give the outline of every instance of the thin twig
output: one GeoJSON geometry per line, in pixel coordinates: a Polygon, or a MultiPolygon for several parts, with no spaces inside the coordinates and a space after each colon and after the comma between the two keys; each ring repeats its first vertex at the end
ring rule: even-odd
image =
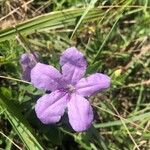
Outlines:
{"type": "MultiPolygon", "coordinates": [[[[20,9],[20,7],[18,7],[12,11],[5,16],[1,18],[0,17],[0,21],[4,20],[5,19],[9,16],[11,15],[20,9]]],[[[23,7],[29,4],[35,0],[31,0],[21,6],[22,7],[23,7]]]]}
{"type": "Polygon", "coordinates": [[[138,86],[145,85],[149,85],[150,83],[150,79],[139,83],[132,83],[122,87],[120,88],[126,88],[138,86]]]}
{"type": "Polygon", "coordinates": [[[123,68],[126,70],[127,70],[134,65],[135,61],[137,62],[142,56],[149,52],[150,48],[150,45],[146,45],[148,46],[143,46],[141,49],[139,54],[134,56],[133,57],[131,61],[123,68]]]}
{"type": "Polygon", "coordinates": [[[15,142],[12,141],[14,140],[12,140],[2,132],[0,130],[0,134],[4,136],[6,138],[15,146],[20,150],[22,150],[22,148],[18,146],[15,142]]]}
{"type": "Polygon", "coordinates": [[[11,80],[24,83],[29,84],[30,84],[32,83],[24,80],[17,79],[12,77],[1,76],[0,74],[0,78],[7,79],[7,80],[11,80]]]}

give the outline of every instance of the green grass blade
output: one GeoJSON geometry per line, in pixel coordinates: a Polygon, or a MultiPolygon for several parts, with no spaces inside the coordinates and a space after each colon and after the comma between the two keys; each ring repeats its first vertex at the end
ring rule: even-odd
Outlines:
{"type": "MultiPolygon", "coordinates": [[[[49,30],[52,29],[57,29],[67,27],[71,25],[75,25],[76,21],[82,14],[85,10],[85,8],[77,8],[75,9],[70,9],[62,11],[57,11],[39,16],[29,20],[20,24],[15,27],[13,27],[6,29],[0,31],[0,41],[8,40],[8,39],[12,38],[17,34],[16,29],[22,34],[27,34],[39,31],[40,29],[44,29],[48,28],[49,30]]],[[[102,15],[101,12],[101,8],[94,8],[90,10],[88,14],[84,17],[83,22],[90,22],[90,21],[98,19],[102,15]]]]}
{"type": "MultiPolygon", "coordinates": [[[[124,123],[127,124],[132,122],[139,121],[143,120],[147,118],[150,118],[150,112],[149,112],[139,115],[128,118],[124,120],[124,123]]],[[[97,124],[94,125],[95,128],[103,128],[115,126],[119,126],[123,124],[122,123],[119,119],[118,121],[113,121],[105,123],[97,124]]]]}
{"type": "Polygon", "coordinates": [[[107,35],[105,39],[99,49],[92,63],[93,65],[94,63],[98,58],[100,54],[102,49],[109,38],[112,32],[116,26],[118,21],[119,21],[120,17],[115,21],[115,22],[112,27],[108,34],[107,35]]]}
{"type": "Polygon", "coordinates": [[[41,145],[38,141],[33,134],[32,128],[30,127],[28,123],[23,117],[20,111],[19,112],[19,108],[17,107],[7,99],[2,95],[2,91],[0,97],[0,105],[5,111],[2,113],[4,114],[8,117],[7,118],[11,124],[13,128],[16,132],[22,141],[25,145],[28,150],[44,150],[41,145]]]}
{"type": "Polygon", "coordinates": [[[75,25],[75,29],[74,29],[72,34],[70,38],[71,40],[74,35],[76,31],[80,25],[85,16],[87,15],[90,10],[91,9],[95,6],[93,5],[98,1],[96,0],[92,0],[89,5],[83,13],[76,26],[75,25]]]}

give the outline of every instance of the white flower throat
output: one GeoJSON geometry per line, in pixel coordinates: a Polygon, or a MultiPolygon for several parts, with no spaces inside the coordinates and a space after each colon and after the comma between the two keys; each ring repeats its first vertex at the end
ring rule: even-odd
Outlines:
{"type": "Polygon", "coordinates": [[[75,87],[73,85],[69,84],[68,86],[67,84],[67,90],[68,88],[69,92],[74,92],[75,91],[75,87]]]}

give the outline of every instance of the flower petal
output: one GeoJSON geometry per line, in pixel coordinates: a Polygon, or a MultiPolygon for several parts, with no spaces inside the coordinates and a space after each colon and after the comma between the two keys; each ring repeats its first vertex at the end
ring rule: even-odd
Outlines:
{"type": "Polygon", "coordinates": [[[93,113],[92,108],[89,102],[85,98],[80,96],[76,94],[72,94],[70,101],[68,104],[68,113],[69,121],[73,129],[78,132],[84,131],[88,129],[91,125],[93,120],[93,113]]]}
{"type": "Polygon", "coordinates": [[[20,59],[20,63],[22,67],[23,72],[22,73],[22,78],[27,81],[30,81],[31,79],[30,75],[32,68],[36,65],[36,61],[39,61],[35,59],[38,58],[38,55],[36,54],[32,55],[34,54],[29,54],[25,53],[23,54],[22,54],[20,59]],[[34,55],[36,55],[36,58],[35,57],[34,55]]]}
{"type": "Polygon", "coordinates": [[[31,77],[30,76],[32,68],[28,66],[24,65],[22,65],[22,71],[23,69],[22,75],[22,79],[27,81],[31,81],[31,77]]]}
{"type": "Polygon", "coordinates": [[[21,55],[20,62],[22,64],[28,64],[30,61],[30,55],[26,53],[25,53],[21,55]]]}
{"type": "Polygon", "coordinates": [[[35,67],[31,70],[31,81],[35,87],[39,88],[40,89],[48,90],[53,91],[57,89],[61,86],[60,81],[62,77],[62,76],[59,71],[52,66],[43,64],[41,63],[37,63],[35,67]]]}
{"type": "Polygon", "coordinates": [[[71,64],[67,63],[63,66],[62,65],[62,69],[63,79],[68,83],[66,84],[70,84],[74,85],[83,77],[85,72],[85,68],[81,67],[77,67],[71,64]]]}
{"type": "Polygon", "coordinates": [[[22,65],[26,65],[32,67],[34,67],[37,62],[39,61],[39,57],[37,53],[31,53],[27,54],[29,53],[25,53],[21,55],[20,62],[22,65]]]}
{"type": "Polygon", "coordinates": [[[86,67],[87,65],[86,61],[83,54],[76,49],[75,47],[70,47],[72,48],[65,49],[67,50],[63,52],[61,57],[60,58],[60,65],[62,66],[66,64],[67,63],[69,63],[76,66],[81,67],[86,67]]]}
{"type": "Polygon", "coordinates": [[[37,115],[37,116],[41,121],[42,123],[47,124],[54,123],[58,122],[61,118],[61,116],[64,114],[65,110],[66,106],[67,108],[67,102],[68,104],[69,97],[66,93],[62,92],[61,92],[57,90],[58,91],[53,92],[50,94],[46,94],[40,98],[39,99],[36,104],[35,107],[35,111],[37,115]]]}
{"type": "Polygon", "coordinates": [[[110,79],[107,75],[99,73],[95,73],[97,74],[90,75],[90,76],[86,78],[82,78],[76,85],[76,90],[79,95],[86,96],[90,96],[98,92],[99,91],[106,89],[110,87],[110,79]]]}
{"type": "Polygon", "coordinates": [[[87,63],[85,59],[83,54],[76,49],[75,47],[70,47],[72,48],[68,48],[65,52],[64,51],[61,57],[60,58],[60,63],[62,67],[62,71],[63,77],[69,84],[74,84],[81,79],[84,74],[86,69],[87,63]]]}

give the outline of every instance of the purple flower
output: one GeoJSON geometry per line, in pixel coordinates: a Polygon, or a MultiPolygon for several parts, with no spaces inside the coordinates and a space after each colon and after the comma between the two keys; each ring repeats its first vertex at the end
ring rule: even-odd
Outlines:
{"type": "Polygon", "coordinates": [[[82,53],[75,48],[71,47],[64,52],[60,58],[60,64],[62,68],[62,74],[56,69],[52,66],[46,65],[41,63],[37,63],[35,67],[31,71],[31,81],[36,88],[53,91],[49,94],[44,94],[37,102],[35,106],[35,110],[38,118],[45,124],[55,123],[59,121],[66,110],[68,114],[70,124],[74,130],[78,132],[87,130],[90,127],[93,120],[93,113],[92,108],[88,100],[83,97],[88,97],[99,91],[109,88],[110,84],[110,78],[106,75],[100,73],[96,73],[86,78],[82,78],[86,70],[87,64],[82,53]]]}
{"type": "Polygon", "coordinates": [[[37,54],[31,54],[25,53],[21,55],[20,61],[22,68],[23,72],[22,77],[23,80],[30,81],[31,79],[30,75],[31,71],[36,64],[36,63],[38,56],[37,54]]]}

